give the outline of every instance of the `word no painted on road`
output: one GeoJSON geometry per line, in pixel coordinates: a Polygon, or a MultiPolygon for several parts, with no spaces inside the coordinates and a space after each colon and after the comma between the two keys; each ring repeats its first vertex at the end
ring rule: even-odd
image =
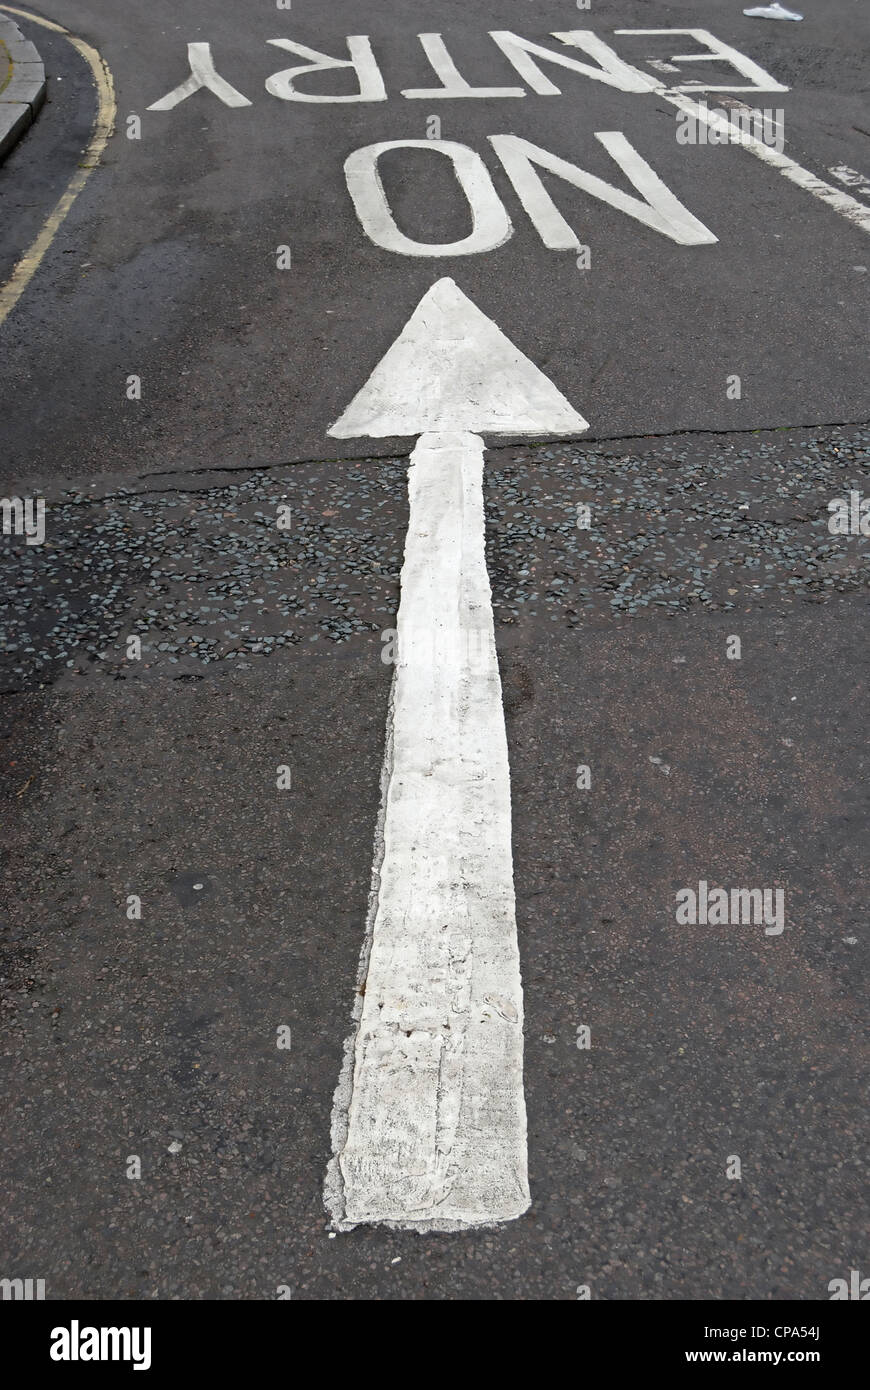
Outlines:
{"type": "MultiPolygon", "coordinates": [[[[464,100],[515,101],[533,93],[547,98],[564,94],[551,75],[555,68],[634,96],[662,99],[708,132],[709,143],[736,143],[869,233],[870,210],[848,194],[823,181],[745,126],[693,99],[691,93],[785,92],[789,90],[756,62],[702,28],[616,30],[617,36],[686,36],[700,46],[694,52],[674,54],[664,66],[679,73],[679,65],[712,63],[732,68],[732,82],[694,78],[668,87],[630,63],[590,30],[554,31],[551,36],[564,47],[551,48],[506,30],[490,30],[503,76],[506,62],[515,75],[510,84],[474,86],[462,76],[441,34],[424,32],[416,37],[440,85],[401,89],[399,96],[406,101],[464,100]]],[[[380,141],[351,152],[344,165],[346,183],[361,226],[373,244],[395,254],[422,257],[477,255],[494,250],[512,237],[513,225],[480,152],[459,142],[436,139],[380,141]],[[471,212],[472,230],[463,240],[437,244],[415,241],[398,228],[378,171],[384,153],[417,149],[450,161],[456,183],[471,212]]],[[[537,172],[539,168],[685,247],[715,244],[718,238],[683,205],[621,131],[598,131],[593,133],[639,196],[634,196],[583,169],[558,152],[546,150],[512,134],[494,133],[487,138],[525,211],[548,250],[577,250],[582,245],[559,211],[537,172]]],[[[390,100],[370,37],[355,35],[345,38],[347,57],[337,57],[284,37],[265,42],[304,61],[266,76],[265,91],[281,101],[325,104],[376,103],[390,100]],[[352,90],[338,94],[322,90],[318,74],[346,73],[352,90]]],[[[148,107],[150,111],[168,112],[198,92],[207,91],[228,107],[250,108],[253,101],[217,71],[209,42],[188,43],[189,74],[183,81],[148,107]]]]}

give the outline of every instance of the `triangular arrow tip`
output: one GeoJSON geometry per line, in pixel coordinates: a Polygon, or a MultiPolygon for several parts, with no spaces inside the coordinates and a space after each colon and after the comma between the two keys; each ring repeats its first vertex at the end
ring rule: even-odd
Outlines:
{"type": "Polygon", "coordinates": [[[427,432],[482,431],[515,434],[574,434],[587,430],[588,424],[549,380],[459,288],[450,277],[438,280],[425,294],[402,331],[338,421],[327,432],[335,438],[414,436],[427,432]]]}

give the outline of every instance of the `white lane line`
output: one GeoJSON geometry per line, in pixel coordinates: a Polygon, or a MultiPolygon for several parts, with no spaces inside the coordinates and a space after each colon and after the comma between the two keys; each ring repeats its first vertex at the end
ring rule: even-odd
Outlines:
{"type": "Polygon", "coordinates": [[[795,160],[735,125],[722,115],[693,100],[662,88],[656,93],[675,107],[727,137],[729,143],[740,144],[761,160],[776,169],[793,183],[807,191],[866,232],[870,232],[870,209],[849,195],[829,184],[798,164],[795,160]]]}
{"type": "Polygon", "coordinates": [[[522,1063],[523,1008],[513,886],[509,763],[484,542],[483,441],[473,429],[573,434],[588,427],[553,386],[447,278],[435,284],[331,434],[343,437],[420,433],[409,468],[410,517],[401,580],[398,644],[367,936],[360,972],[362,995],[333,1110],[333,1156],[325,1187],[326,1203],[338,1230],[372,1222],[419,1230],[457,1230],[514,1219],[529,1207],[522,1063]]]}

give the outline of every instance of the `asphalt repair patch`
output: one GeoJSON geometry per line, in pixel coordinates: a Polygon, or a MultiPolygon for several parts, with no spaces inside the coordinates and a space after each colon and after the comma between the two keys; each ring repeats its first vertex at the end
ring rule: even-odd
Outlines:
{"type": "MultiPolygon", "coordinates": [[[[217,476],[202,484],[115,487],[108,496],[67,489],[48,501],[44,544],[4,537],[6,603],[0,611],[0,690],[11,691],[94,678],[193,680],[251,667],[283,649],[333,655],[380,648],[394,624],[407,514],[407,458],[361,460],[352,465],[315,463],[217,476]],[[130,638],[139,638],[141,657],[128,657],[130,638]]],[[[772,597],[799,604],[866,589],[867,536],[831,534],[829,503],[870,492],[870,428],[719,436],[691,436],[590,445],[571,443],[488,450],[484,476],[487,556],[497,634],[527,616],[570,628],[635,618],[674,617],[701,608],[721,612],[751,609],[772,597]]]]}

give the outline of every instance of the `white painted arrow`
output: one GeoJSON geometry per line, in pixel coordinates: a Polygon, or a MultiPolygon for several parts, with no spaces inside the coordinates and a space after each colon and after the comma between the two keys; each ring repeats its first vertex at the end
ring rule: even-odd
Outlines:
{"type": "Polygon", "coordinates": [[[589,426],[548,380],[447,277],[427,291],[405,328],[331,432],[336,437],[419,435],[409,469],[410,512],[397,623],[398,652],[388,725],[382,804],[355,1034],[349,1041],[333,1113],[333,1156],[326,1182],[326,1202],[338,1229],[374,1222],[421,1230],[455,1230],[517,1218],[529,1205],[522,1065],[522,999],[513,884],[508,753],[484,545],[483,440],[472,431],[546,435],[580,433],[589,426]]]}

